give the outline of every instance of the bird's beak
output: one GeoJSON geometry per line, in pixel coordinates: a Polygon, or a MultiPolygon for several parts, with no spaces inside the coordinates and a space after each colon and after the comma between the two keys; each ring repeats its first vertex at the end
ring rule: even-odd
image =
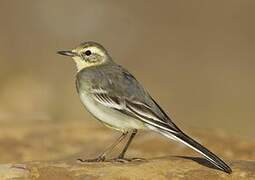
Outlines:
{"type": "Polygon", "coordinates": [[[57,53],[61,55],[68,56],[72,57],[77,56],[77,53],[76,53],[72,51],[66,50],[68,51],[58,51],[57,53]]]}

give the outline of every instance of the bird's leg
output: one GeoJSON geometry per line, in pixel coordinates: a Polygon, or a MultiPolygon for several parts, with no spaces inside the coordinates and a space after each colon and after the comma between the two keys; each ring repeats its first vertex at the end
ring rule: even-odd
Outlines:
{"type": "Polygon", "coordinates": [[[130,136],[130,137],[127,142],[121,153],[119,154],[118,159],[124,159],[125,154],[130,144],[135,136],[137,132],[137,131],[138,130],[134,129],[131,135],[130,136]]]}
{"type": "Polygon", "coordinates": [[[144,161],[147,159],[139,158],[126,158],[124,157],[127,150],[133,139],[137,133],[137,129],[134,129],[131,135],[122,151],[117,158],[113,159],[113,160],[118,162],[122,162],[125,163],[123,162],[138,161],[144,161]]]}
{"type": "Polygon", "coordinates": [[[127,150],[132,141],[135,136],[137,132],[137,129],[134,129],[131,135],[130,136],[130,137],[127,142],[122,151],[117,158],[112,159],[113,161],[122,162],[126,162],[138,160],[143,160],[139,158],[126,158],[124,157],[127,150]]]}
{"type": "Polygon", "coordinates": [[[126,132],[122,133],[120,137],[112,144],[102,153],[96,158],[94,159],[78,159],[79,161],[84,162],[100,162],[105,161],[105,158],[108,153],[112,151],[113,148],[117,145],[125,138],[128,133],[129,132],[126,132]]]}

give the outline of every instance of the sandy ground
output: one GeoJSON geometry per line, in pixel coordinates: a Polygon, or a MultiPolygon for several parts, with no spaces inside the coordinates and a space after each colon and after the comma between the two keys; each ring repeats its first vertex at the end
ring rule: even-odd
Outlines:
{"type": "MultiPolygon", "coordinates": [[[[167,139],[154,133],[142,132],[136,137],[127,154],[128,157],[138,157],[148,159],[144,162],[118,163],[95,163],[81,164],[76,161],[77,158],[93,158],[98,154],[118,136],[118,133],[111,131],[97,123],[92,122],[87,124],[82,121],[65,121],[57,123],[47,122],[28,122],[14,125],[7,123],[0,127],[0,163],[0,177],[4,178],[11,177],[47,179],[61,178],[62,179],[80,179],[84,178],[95,179],[109,179],[113,178],[134,179],[142,175],[147,179],[158,176],[159,179],[178,178],[184,177],[187,179],[207,177],[210,179],[220,178],[229,178],[229,176],[211,167],[209,163],[188,148],[180,144],[167,139]]],[[[190,134],[230,164],[234,171],[231,177],[235,179],[242,178],[249,178],[254,177],[255,163],[250,160],[255,159],[255,144],[253,140],[233,137],[227,135],[221,131],[208,130],[203,132],[191,131],[190,134]]],[[[120,148],[117,148],[108,158],[116,156],[120,148]]]]}

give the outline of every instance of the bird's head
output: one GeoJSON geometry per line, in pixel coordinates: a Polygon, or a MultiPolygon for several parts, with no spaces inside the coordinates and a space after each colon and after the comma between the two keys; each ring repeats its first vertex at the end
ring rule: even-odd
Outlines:
{"type": "Polygon", "coordinates": [[[111,61],[111,57],[108,54],[104,47],[98,43],[89,41],[91,42],[85,42],[80,44],[79,46],[72,50],[58,51],[58,55],[59,54],[71,57],[75,62],[79,71],[84,68],[101,64],[111,61]]]}

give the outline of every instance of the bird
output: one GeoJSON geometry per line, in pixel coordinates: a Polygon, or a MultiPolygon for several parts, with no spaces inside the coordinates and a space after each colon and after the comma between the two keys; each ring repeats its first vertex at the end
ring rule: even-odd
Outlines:
{"type": "Polygon", "coordinates": [[[203,156],[218,169],[230,174],[232,171],[229,166],[212,152],[182,131],[163,110],[136,78],[127,70],[122,66],[116,63],[106,49],[99,43],[92,41],[87,41],[82,43],[72,50],[57,51],[58,54],[71,57],[75,62],[77,68],[76,79],[76,88],[82,103],[89,112],[97,119],[107,127],[121,132],[121,134],[111,146],[110,146],[96,158],[87,160],[78,159],[83,162],[96,162],[105,161],[107,154],[129,134],[130,134],[129,138],[123,149],[116,160],[125,160],[125,154],[131,142],[139,130],[150,130],[158,133],[168,138],[184,144],[199,153],[203,156]]]}

